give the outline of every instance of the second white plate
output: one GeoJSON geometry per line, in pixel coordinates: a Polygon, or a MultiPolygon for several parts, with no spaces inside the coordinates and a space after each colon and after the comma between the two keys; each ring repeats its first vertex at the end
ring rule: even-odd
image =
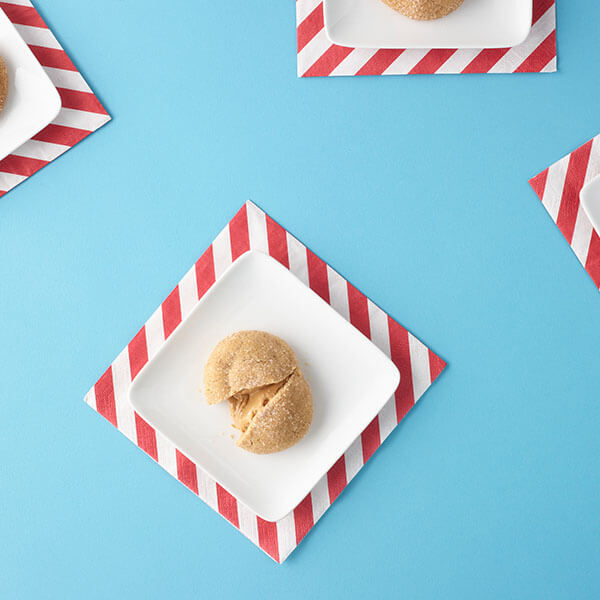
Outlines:
{"type": "Polygon", "coordinates": [[[408,18],[386,5],[382,0],[324,0],[324,15],[326,32],[331,41],[339,45],[350,47],[383,48],[499,48],[516,46],[526,39],[531,29],[532,17],[532,0],[465,0],[462,6],[446,17],[431,21],[417,21],[408,18]]]}
{"type": "Polygon", "coordinates": [[[369,340],[288,270],[271,257],[257,252],[249,252],[237,260],[206,294],[191,313],[138,375],[131,387],[129,398],[136,411],[231,494],[265,520],[277,521],[294,509],[377,415],[398,386],[400,375],[393,362],[369,340]],[[275,455],[254,455],[236,447],[227,402],[209,407],[202,393],[203,369],[210,352],[223,337],[243,329],[264,329],[285,339],[296,352],[300,366],[313,391],[314,417],[309,433],[296,445],[275,455]]]}

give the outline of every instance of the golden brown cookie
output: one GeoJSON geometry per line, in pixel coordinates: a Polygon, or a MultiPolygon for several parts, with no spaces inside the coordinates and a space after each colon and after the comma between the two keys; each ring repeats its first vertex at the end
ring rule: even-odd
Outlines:
{"type": "Polygon", "coordinates": [[[297,443],[307,432],[312,422],[313,408],[310,389],[299,368],[293,351],[281,338],[262,331],[241,331],[227,337],[217,345],[210,355],[204,370],[204,386],[207,402],[211,405],[228,399],[234,426],[242,432],[237,445],[246,450],[260,455],[283,450],[297,443]]]}
{"type": "Polygon", "coordinates": [[[6,66],[4,59],[0,55],[0,113],[4,107],[8,91],[8,74],[6,66]]]}
{"type": "Polygon", "coordinates": [[[382,0],[388,5],[408,17],[419,20],[431,20],[443,17],[454,11],[462,4],[464,0],[382,0]]]}

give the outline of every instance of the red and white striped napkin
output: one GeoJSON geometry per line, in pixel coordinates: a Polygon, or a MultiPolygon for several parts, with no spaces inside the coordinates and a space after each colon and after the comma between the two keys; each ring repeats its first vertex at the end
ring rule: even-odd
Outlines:
{"type": "Polygon", "coordinates": [[[61,98],[62,108],[56,119],[48,126],[19,148],[12,154],[0,161],[0,197],[109,121],[110,117],[29,0],[11,0],[8,2],[0,1],[0,7],[11,21],[43,67],[56,87],[61,98]]]}
{"type": "Polygon", "coordinates": [[[276,561],[283,562],[442,371],[446,363],[255,205],[249,201],[238,212],[87,394],[85,401],[169,472],[276,561]],[[287,516],[276,522],[264,521],[231,495],[157,431],[136,414],[128,400],[128,391],[132,381],[215,282],[232,263],[250,249],[266,253],[278,260],[390,357],[401,372],[401,381],[395,395],[301,503],[287,516]]]}
{"type": "Polygon", "coordinates": [[[371,49],[342,47],[331,43],[325,32],[322,0],[296,0],[298,55],[298,77],[325,76],[432,74],[553,72],[557,69],[555,0],[533,0],[533,26],[529,37],[520,45],[512,48],[498,49],[371,49]]]}
{"type": "Polygon", "coordinates": [[[578,258],[596,285],[600,290],[600,238],[580,204],[580,193],[585,184],[600,174],[600,134],[576,150],[563,158],[529,181],[531,185],[546,209],[563,234],[578,258]]]}

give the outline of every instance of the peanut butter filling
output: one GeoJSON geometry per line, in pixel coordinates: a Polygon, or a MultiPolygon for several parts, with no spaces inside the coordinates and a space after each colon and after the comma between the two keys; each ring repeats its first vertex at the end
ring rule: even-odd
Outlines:
{"type": "Polygon", "coordinates": [[[240,391],[229,399],[231,415],[233,419],[233,425],[238,429],[245,432],[257,413],[264,408],[286,383],[289,378],[288,376],[285,380],[268,385],[247,390],[240,391]]]}

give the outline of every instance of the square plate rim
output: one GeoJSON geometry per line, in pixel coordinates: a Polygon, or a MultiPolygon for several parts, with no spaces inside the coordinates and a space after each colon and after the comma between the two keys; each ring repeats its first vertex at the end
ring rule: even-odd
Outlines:
{"type": "Polygon", "coordinates": [[[0,20],[5,22],[6,26],[10,28],[22,43],[28,53],[39,67],[39,71],[52,89],[51,94],[54,96],[55,106],[52,112],[52,117],[36,131],[32,133],[30,137],[28,137],[15,145],[11,145],[12,149],[4,155],[0,154],[0,161],[10,155],[56,119],[62,108],[62,102],[60,96],[56,87],[48,75],[43,67],[33,53],[27,43],[22,37],[15,26],[0,6],[0,20]]]}
{"type": "Polygon", "coordinates": [[[528,5],[529,9],[528,13],[529,25],[525,35],[521,39],[503,44],[498,44],[479,46],[475,46],[471,44],[457,44],[450,46],[442,44],[429,44],[425,45],[405,44],[383,44],[374,46],[338,38],[332,33],[332,26],[329,20],[327,6],[334,0],[323,0],[323,13],[325,34],[330,42],[337,45],[351,48],[382,49],[483,49],[481,50],[489,49],[510,48],[518,46],[526,41],[530,34],[532,29],[533,7],[533,0],[528,5]]]}
{"type": "MultiPolygon", "coordinates": [[[[180,445],[153,423],[153,419],[146,419],[145,412],[133,399],[132,395],[141,380],[143,374],[153,362],[175,342],[183,324],[192,317],[194,313],[200,309],[206,299],[216,291],[218,283],[235,268],[251,257],[256,256],[280,269],[282,274],[291,276],[308,292],[325,304],[335,318],[346,327],[350,328],[356,333],[363,335],[360,331],[293,273],[271,256],[259,250],[249,249],[230,264],[196,304],[187,316],[164,342],[157,352],[142,368],[130,384],[127,394],[127,399],[134,410],[172,444],[178,450],[180,445]]],[[[267,521],[274,522],[280,521],[293,511],[306,495],[311,492],[319,481],[348,449],[365,428],[379,413],[397,390],[401,380],[401,374],[398,368],[391,359],[371,340],[364,336],[370,344],[394,370],[394,386],[389,395],[385,396],[380,403],[374,403],[375,408],[373,414],[357,434],[326,469],[317,475],[297,502],[291,507],[273,514],[266,514],[247,503],[230,490],[214,473],[192,458],[182,449],[183,454],[234,497],[257,515],[267,521]]]]}

